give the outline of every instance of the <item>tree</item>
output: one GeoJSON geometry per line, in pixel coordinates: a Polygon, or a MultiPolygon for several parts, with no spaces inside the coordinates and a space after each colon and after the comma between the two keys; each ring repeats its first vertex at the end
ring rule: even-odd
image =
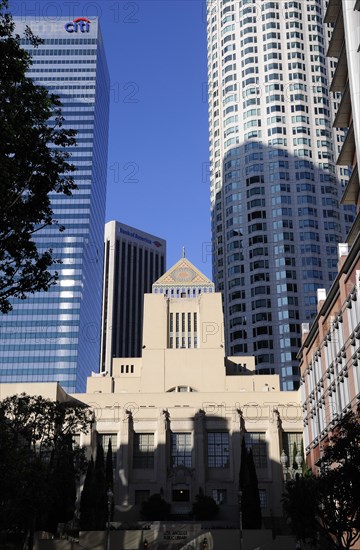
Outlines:
{"type": "Polygon", "coordinates": [[[105,466],[104,453],[102,445],[98,442],[96,454],[95,464],[92,457],[88,467],[81,496],[80,511],[80,525],[82,530],[101,530],[105,529],[108,518],[108,499],[107,492],[109,488],[107,484],[105,466]]]}
{"type": "Polygon", "coordinates": [[[243,436],[241,450],[241,462],[239,480],[239,489],[242,493],[241,500],[243,527],[245,529],[261,529],[262,520],[258,482],[255,465],[253,457],[252,450],[247,451],[244,437],[243,436]]]}
{"type": "Polygon", "coordinates": [[[72,437],[64,438],[64,442],[59,448],[57,452],[52,451],[49,467],[49,477],[52,481],[52,491],[49,496],[49,500],[47,503],[47,509],[43,521],[43,529],[49,532],[56,532],[58,523],[65,524],[74,518],[76,497],[76,475],[74,463],[74,456],[72,442],[72,437]]]}
{"type": "Polygon", "coordinates": [[[294,442],[292,452],[292,468],[294,469],[298,469],[298,466],[296,460],[297,452],[297,446],[296,442],[294,442]]]}
{"type": "MultiPolygon", "coordinates": [[[[11,16],[7,9],[7,0],[0,0],[0,49],[1,69],[0,92],[0,253],[0,312],[6,313],[12,310],[11,298],[25,299],[30,293],[48,289],[58,278],[57,273],[48,271],[50,267],[61,262],[52,255],[52,249],[40,250],[34,240],[34,235],[45,227],[57,225],[60,232],[64,229],[54,218],[50,200],[50,194],[70,195],[76,187],[72,173],[76,168],[68,162],[70,156],[69,147],[76,145],[74,130],[64,130],[59,98],[49,93],[46,88],[35,84],[26,74],[31,64],[31,56],[21,47],[20,36],[14,34],[15,25],[11,16]]],[[[25,37],[36,47],[41,41],[26,28],[25,37]]]]}
{"type": "Polygon", "coordinates": [[[82,473],[82,466],[84,462],[84,449],[73,449],[72,442],[74,434],[87,433],[91,419],[90,410],[74,402],[58,403],[41,397],[23,394],[6,398],[0,404],[0,476],[2,483],[0,505],[0,533],[4,539],[10,533],[17,533],[21,536],[28,532],[30,549],[35,528],[56,532],[58,522],[65,522],[73,517],[75,502],[75,481],[82,473]]]}
{"type": "Polygon", "coordinates": [[[308,543],[314,546],[318,543],[320,534],[324,530],[322,524],[318,522],[317,511],[317,494],[318,486],[316,477],[310,474],[308,477],[300,477],[299,475],[293,480],[286,482],[286,490],[283,497],[284,510],[291,523],[292,530],[298,539],[308,543]]]}
{"type": "Polygon", "coordinates": [[[109,489],[113,490],[114,481],[113,478],[113,460],[112,445],[111,440],[109,437],[106,459],[106,471],[105,475],[106,479],[106,485],[107,489],[109,489]]]}
{"type": "Polygon", "coordinates": [[[255,464],[253,456],[252,449],[249,449],[248,454],[248,459],[250,479],[250,486],[251,490],[247,496],[247,509],[251,511],[251,518],[249,512],[249,519],[248,524],[252,526],[248,528],[257,529],[261,529],[262,521],[261,507],[257,476],[255,464]]]}
{"type": "Polygon", "coordinates": [[[154,521],[163,521],[167,519],[170,513],[170,509],[171,507],[169,503],[165,501],[159,493],[151,495],[147,501],[142,502],[141,509],[141,514],[145,520],[154,521]]]}
{"type": "Polygon", "coordinates": [[[219,507],[213,498],[209,496],[204,494],[201,488],[195,498],[196,499],[193,505],[193,514],[196,520],[212,520],[218,515],[219,511],[219,507]]]}
{"type": "Polygon", "coordinates": [[[323,450],[323,455],[319,463],[320,471],[319,476],[297,477],[287,483],[283,499],[285,513],[289,517],[293,531],[300,540],[307,541],[314,545],[325,550],[349,550],[360,538],[360,409],[355,413],[351,412],[342,419],[334,430],[323,450]]]}
{"type": "Polygon", "coordinates": [[[108,512],[107,507],[107,492],[105,468],[105,463],[103,446],[98,442],[94,471],[94,499],[93,505],[95,509],[95,524],[92,529],[99,530],[105,529],[106,525],[108,512]]]}
{"type": "MultiPolygon", "coordinates": [[[[109,438],[106,459],[105,478],[107,491],[113,492],[114,487],[113,460],[113,454],[112,449],[111,438],[109,438]]],[[[110,519],[112,519],[114,511],[114,499],[112,499],[110,505],[110,519]]]]}
{"type": "Polygon", "coordinates": [[[94,472],[94,462],[92,456],[88,464],[86,475],[84,482],[83,489],[81,494],[80,509],[80,528],[85,531],[92,529],[95,521],[94,510],[94,490],[93,492],[94,484],[93,480],[94,472]]]}

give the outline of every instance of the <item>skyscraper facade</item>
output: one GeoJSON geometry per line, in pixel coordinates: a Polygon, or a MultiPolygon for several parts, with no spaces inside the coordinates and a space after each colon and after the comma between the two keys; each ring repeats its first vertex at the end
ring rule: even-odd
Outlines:
{"type": "Polygon", "coordinates": [[[340,206],[341,187],[346,185],[348,174],[347,167],[336,168],[335,157],[344,135],[332,129],[332,118],[337,102],[330,99],[329,78],[336,64],[325,57],[328,38],[323,22],[324,6],[322,0],[256,2],[252,0],[207,1],[207,13],[209,107],[213,265],[214,282],[223,295],[227,355],[255,354],[258,371],[280,373],[282,389],[294,389],[298,386],[299,372],[296,356],[300,343],[301,323],[312,319],[316,314],[316,289],[329,286],[336,275],[337,257],[337,243],[344,239],[353,219],[353,213],[340,206]]]}
{"type": "MultiPolygon", "coordinates": [[[[353,204],[357,206],[357,212],[359,212],[359,189],[360,181],[359,176],[360,136],[360,2],[355,0],[346,0],[342,1],[332,0],[328,3],[325,20],[331,26],[329,46],[327,55],[337,59],[337,66],[331,84],[331,91],[341,97],[334,122],[334,126],[338,128],[349,128],[338,155],[337,164],[343,166],[352,165],[352,173],[341,200],[345,204],[353,204]]],[[[359,233],[360,223],[359,213],[346,240],[351,246],[359,233]]]]}
{"type": "Polygon", "coordinates": [[[151,292],[152,284],[165,272],[166,264],[166,241],[160,238],[116,221],[110,221],[105,226],[104,280],[103,290],[101,346],[100,371],[105,371],[112,368],[112,358],[117,357],[141,357],[142,349],[143,306],[144,294],[151,292]]]}
{"type": "Polygon", "coordinates": [[[93,370],[97,372],[99,363],[103,250],[103,230],[105,218],[109,102],[109,79],[102,38],[98,21],[81,18],[71,21],[61,18],[54,21],[39,18],[34,20],[15,18],[16,32],[22,36],[26,24],[31,28],[34,34],[44,39],[44,43],[35,48],[24,38],[21,43],[32,55],[33,61],[28,74],[38,83],[60,96],[65,127],[77,130],[77,146],[70,149],[71,161],[75,166],[74,178],[78,188],[70,198],[55,194],[51,197],[54,217],[66,230],[61,233],[54,227],[44,228],[35,238],[39,247],[45,249],[52,248],[54,257],[61,259],[62,264],[57,266],[59,282],[47,292],[36,293],[23,302],[15,301],[13,312],[1,317],[0,364],[0,381],[7,382],[59,381],[67,391],[82,391],[85,387],[86,376],[93,370]]]}

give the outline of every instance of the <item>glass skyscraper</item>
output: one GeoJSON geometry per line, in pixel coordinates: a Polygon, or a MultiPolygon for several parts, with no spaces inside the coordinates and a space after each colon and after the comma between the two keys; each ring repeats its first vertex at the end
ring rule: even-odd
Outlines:
{"type": "Polygon", "coordinates": [[[60,96],[65,127],[77,130],[77,146],[69,149],[72,155],[70,160],[75,166],[74,178],[78,188],[71,197],[55,194],[51,197],[54,217],[66,230],[61,232],[51,227],[43,229],[36,238],[38,246],[45,249],[52,248],[54,256],[63,262],[55,267],[59,274],[58,283],[47,292],[36,293],[24,301],[14,300],[12,313],[1,316],[0,363],[0,382],[37,382],[59,381],[66,391],[84,391],[86,378],[93,371],[97,372],[99,367],[103,253],[103,237],[105,216],[109,106],[109,77],[98,19],[89,21],[82,18],[72,21],[62,18],[57,20],[31,19],[22,20],[15,17],[16,31],[21,37],[26,24],[45,42],[35,49],[26,39],[22,39],[23,47],[32,53],[33,61],[29,74],[34,80],[60,96]]]}
{"type": "Polygon", "coordinates": [[[340,206],[342,191],[348,180],[349,169],[336,167],[336,155],[344,139],[344,133],[331,127],[340,97],[330,98],[330,79],[337,62],[326,58],[328,32],[323,22],[325,1],[319,0],[295,1],[207,0],[207,14],[210,151],[213,260],[213,272],[216,289],[223,294],[226,348],[227,355],[252,354],[256,357],[257,370],[280,373],[282,389],[295,389],[299,381],[297,354],[300,345],[301,323],[311,321],[316,313],[316,292],[318,288],[329,288],[337,273],[337,243],[344,241],[353,219],[353,211],[340,206]]]}

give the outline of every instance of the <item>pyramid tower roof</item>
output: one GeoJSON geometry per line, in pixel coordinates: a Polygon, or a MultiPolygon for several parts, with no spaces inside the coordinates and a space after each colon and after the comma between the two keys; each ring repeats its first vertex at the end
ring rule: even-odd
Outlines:
{"type": "Polygon", "coordinates": [[[179,261],[168,270],[153,284],[153,288],[166,286],[169,287],[180,287],[178,286],[187,287],[207,287],[214,290],[214,283],[192,264],[186,257],[182,257],[179,261]]]}

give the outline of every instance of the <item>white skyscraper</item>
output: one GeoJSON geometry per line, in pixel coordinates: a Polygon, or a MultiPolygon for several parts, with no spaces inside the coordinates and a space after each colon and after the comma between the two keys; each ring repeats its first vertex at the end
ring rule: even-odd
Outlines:
{"type": "Polygon", "coordinates": [[[329,85],[335,62],[326,58],[328,35],[323,23],[324,5],[323,0],[291,1],[219,0],[208,1],[207,13],[209,107],[213,265],[214,282],[223,295],[227,355],[248,353],[256,356],[257,369],[274,370],[280,374],[282,389],[295,389],[298,384],[298,362],[296,357],[300,344],[301,323],[311,320],[316,312],[316,290],[320,287],[329,287],[336,276],[337,256],[337,243],[344,240],[353,219],[353,212],[339,206],[342,189],[348,178],[347,167],[337,168],[335,162],[343,137],[341,131],[333,130],[332,123],[336,102],[330,98],[329,85]]]}

